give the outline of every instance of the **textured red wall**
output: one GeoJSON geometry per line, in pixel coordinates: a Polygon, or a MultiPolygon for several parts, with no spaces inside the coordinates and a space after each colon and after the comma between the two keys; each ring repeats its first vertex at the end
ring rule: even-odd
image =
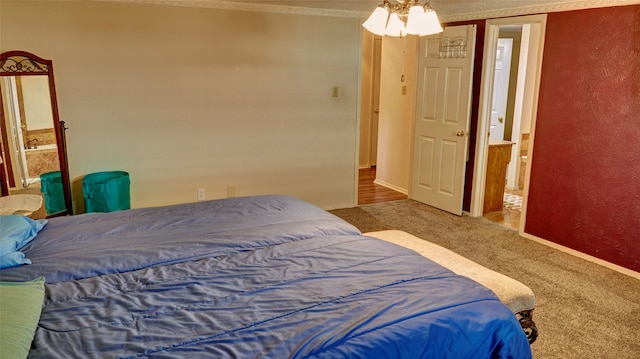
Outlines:
{"type": "Polygon", "coordinates": [[[640,271],[640,5],[624,6],[548,14],[547,22],[538,114],[535,133],[535,145],[525,231],[539,237],[636,271],[640,271]]]}

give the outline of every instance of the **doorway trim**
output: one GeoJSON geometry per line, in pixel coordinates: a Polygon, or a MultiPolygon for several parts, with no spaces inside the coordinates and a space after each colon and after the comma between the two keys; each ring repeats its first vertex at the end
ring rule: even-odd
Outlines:
{"type": "MultiPolygon", "coordinates": [[[[537,34],[529,40],[529,49],[536,48],[536,57],[534,61],[530,58],[527,67],[532,66],[535,72],[531,79],[526,80],[535,82],[532,88],[524,93],[523,97],[530,97],[532,101],[530,116],[530,121],[528,157],[528,164],[532,163],[535,126],[536,121],[541,73],[546,24],[547,14],[514,17],[510,18],[490,19],[486,20],[480,95],[479,112],[476,141],[475,162],[471,195],[470,215],[474,217],[482,217],[484,198],[488,152],[488,134],[491,117],[491,108],[496,55],[500,26],[511,25],[530,25],[535,26],[537,34]]],[[[531,165],[528,165],[526,170],[519,232],[523,234],[526,218],[526,207],[529,185],[529,181],[531,165]]]]}

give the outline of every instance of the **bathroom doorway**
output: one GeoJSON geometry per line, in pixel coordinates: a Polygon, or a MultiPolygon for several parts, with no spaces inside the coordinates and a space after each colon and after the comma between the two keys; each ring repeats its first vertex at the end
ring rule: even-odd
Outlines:
{"type": "Polygon", "coordinates": [[[471,214],[475,216],[483,216],[488,174],[489,145],[491,140],[492,120],[496,90],[496,64],[500,54],[500,39],[510,38],[513,45],[511,66],[506,101],[505,114],[502,118],[504,126],[503,141],[512,143],[504,174],[506,195],[514,193],[521,197],[513,199],[503,195],[503,208],[491,219],[517,229],[523,232],[530,171],[527,165],[533,153],[533,141],[539,87],[546,20],[546,14],[511,18],[487,20],[481,90],[476,157],[476,164],[472,196],[471,214]]]}
{"type": "Polygon", "coordinates": [[[516,229],[518,228],[521,214],[522,190],[518,185],[519,180],[515,177],[520,173],[516,169],[520,164],[515,155],[519,151],[521,144],[521,113],[514,112],[518,74],[520,68],[526,69],[526,60],[520,58],[521,39],[523,25],[500,25],[499,30],[497,48],[495,55],[493,90],[490,121],[488,158],[486,167],[487,179],[485,187],[485,199],[483,209],[483,216],[491,220],[516,229]]]}

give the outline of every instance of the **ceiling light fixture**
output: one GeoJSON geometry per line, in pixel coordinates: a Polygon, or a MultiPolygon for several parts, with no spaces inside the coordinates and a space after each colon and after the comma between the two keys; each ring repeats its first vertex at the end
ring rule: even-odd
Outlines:
{"type": "Polygon", "coordinates": [[[363,27],[372,33],[381,36],[389,36],[400,37],[409,34],[413,35],[424,36],[439,33],[443,31],[436,14],[427,0],[423,6],[419,4],[418,0],[397,0],[397,3],[392,4],[389,0],[384,0],[382,4],[378,6],[367,20],[363,23],[363,27]]]}

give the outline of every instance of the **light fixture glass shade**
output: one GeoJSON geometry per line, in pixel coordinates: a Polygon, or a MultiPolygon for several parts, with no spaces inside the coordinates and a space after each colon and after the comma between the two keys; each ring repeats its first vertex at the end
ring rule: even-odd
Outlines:
{"type": "Polygon", "coordinates": [[[363,27],[367,30],[376,35],[384,36],[387,23],[389,16],[389,12],[386,8],[382,7],[377,7],[368,19],[363,23],[363,27]]]}
{"type": "Polygon", "coordinates": [[[408,18],[406,28],[406,33],[414,35],[419,35],[421,28],[421,22],[425,21],[424,14],[424,8],[418,4],[411,7],[408,14],[408,18]]]}
{"type": "Polygon", "coordinates": [[[435,12],[428,4],[421,6],[417,0],[397,0],[399,4],[393,5],[387,0],[384,0],[384,3],[376,8],[369,18],[363,24],[364,28],[375,35],[401,37],[409,34],[421,36],[429,35],[439,33],[443,31],[435,12]]]}
{"type": "Polygon", "coordinates": [[[435,11],[431,10],[427,10],[423,15],[423,21],[420,22],[420,28],[418,34],[420,36],[424,36],[439,33],[443,31],[443,29],[440,24],[439,20],[435,11]]]}
{"type": "Polygon", "coordinates": [[[385,35],[390,36],[399,37],[403,35],[404,29],[405,28],[404,24],[400,18],[397,13],[391,13],[389,17],[389,19],[385,33],[385,35]]]}

